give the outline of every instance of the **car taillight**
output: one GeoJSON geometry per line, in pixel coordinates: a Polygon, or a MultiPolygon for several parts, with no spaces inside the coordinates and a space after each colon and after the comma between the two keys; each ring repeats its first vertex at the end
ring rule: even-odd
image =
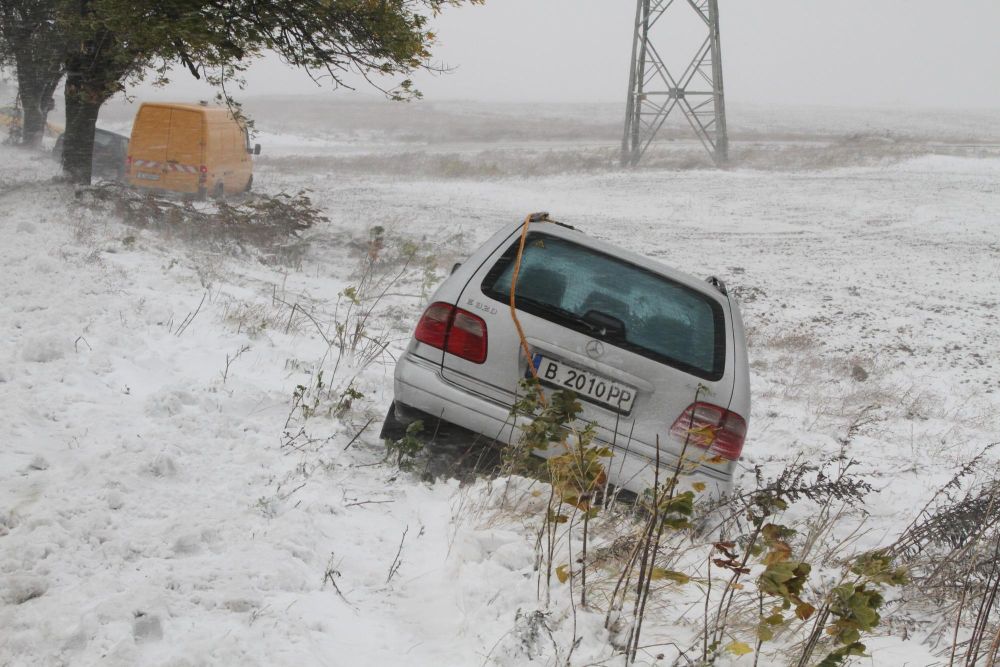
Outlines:
{"type": "Polygon", "coordinates": [[[743,448],[747,427],[745,419],[741,416],[718,406],[702,402],[698,402],[689,406],[673,424],[670,433],[673,438],[682,443],[686,441],[698,447],[705,448],[726,459],[737,460],[743,448]]]}
{"type": "Polygon", "coordinates": [[[485,362],[487,355],[487,328],[484,320],[469,312],[443,302],[436,302],[427,308],[417,325],[414,336],[419,341],[477,364],[485,362]]]}
{"type": "Polygon", "coordinates": [[[426,309],[417,326],[414,335],[417,340],[439,349],[444,349],[448,329],[454,310],[454,306],[439,302],[431,305],[426,309]]]}
{"type": "Polygon", "coordinates": [[[456,309],[447,338],[446,350],[455,355],[475,363],[483,363],[487,356],[487,335],[485,321],[477,316],[460,309],[456,309]]]}

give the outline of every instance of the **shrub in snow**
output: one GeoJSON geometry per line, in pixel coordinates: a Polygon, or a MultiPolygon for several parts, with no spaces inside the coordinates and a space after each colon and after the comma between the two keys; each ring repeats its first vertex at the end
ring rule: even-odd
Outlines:
{"type": "Polygon", "coordinates": [[[124,506],[123,495],[116,491],[110,491],[107,495],[107,501],[109,509],[118,510],[124,506]]]}
{"type": "Polygon", "coordinates": [[[214,250],[238,250],[241,255],[250,246],[262,252],[259,258],[270,263],[297,264],[307,244],[299,236],[315,225],[329,221],[304,190],[292,195],[282,193],[273,196],[255,193],[235,203],[220,202],[195,204],[147,192],[139,192],[115,183],[105,183],[81,191],[79,197],[83,206],[99,213],[114,212],[129,224],[141,227],[180,233],[203,248],[207,246],[214,250]]]}
{"type": "Polygon", "coordinates": [[[43,579],[36,577],[24,575],[14,575],[7,577],[0,595],[6,604],[19,605],[44,595],[48,589],[48,583],[43,579]]]}
{"type": "Polygon", "coordinates": [[[63,336],[56,334],[44,334],[28,338],[22,348],[22,357],[25,361],[41,363],[46,363],[63,358],[69,345],[69,341],[63,336]]]}
{"type": "Polygon", "coordinates": [[[177,472],[177,467],[172,457],[165,454],[158,454],[148,466],[148,470],[156,477],[174,477],[177,472]]]}
{"type": "Polygon", "coordinates": [[[142,612],[136,612],[133,624],[133,635],[137,643],[160,640],[163,638],[162,625],[159,616],[146,614],[142,612]]]}
{"type": "Polygon", "coordinates": [[[39,471],[47,470],[49,467],[49,462],[43,457],[37,454],[31,461],[28,465],[28,470],[39,471]]]}
{"type": "Polygon", "coordinates": [[[4,514],[0,514],[0,537],[5,537],[15,525],[12,515],[4,514]]]}
{"type": "Polygon", "coordinates": [[[177,538],[173,546],[173,551],[179,555],[187,555],[196,553],[200,551],[202,542],[200,534],[188,533],[177,538]]]}

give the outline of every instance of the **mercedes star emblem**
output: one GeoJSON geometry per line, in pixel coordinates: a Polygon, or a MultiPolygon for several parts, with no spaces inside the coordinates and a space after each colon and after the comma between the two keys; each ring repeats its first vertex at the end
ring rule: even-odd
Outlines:
{"type": "Polygon", "coordinates": [[[600,341],[594,340],[590,340],[586,346],[586,351],[589,356],[594,359],[601,357],[604,353],[604,345],[600,341]]]}

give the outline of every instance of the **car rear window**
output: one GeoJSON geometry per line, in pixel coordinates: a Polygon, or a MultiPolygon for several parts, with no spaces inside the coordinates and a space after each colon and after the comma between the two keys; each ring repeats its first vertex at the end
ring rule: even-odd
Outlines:
{"type": "MultiPolygon", "coordinates": [[[[519,273],[516,294],[516,308],[709,380],[722,378],[725,362],[725,321],[721,305],[708,295],[620,259],[560,238],[535,232],[528,235],[519,273]]],[[[514,243],[491,269],[481,285],[483,293],[502,302],[509,302],[511,279],[519,243],[514,243]]]]}

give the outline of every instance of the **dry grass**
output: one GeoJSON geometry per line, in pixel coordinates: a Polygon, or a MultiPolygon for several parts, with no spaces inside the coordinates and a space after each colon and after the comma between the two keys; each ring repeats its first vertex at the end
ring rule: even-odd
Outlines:
{"type": "Polygon", "coordinates": [[[245,333],[252,338],[260,337],[268,332],[277,331],[294,335],[302,334],[309,324],[305,314],[293,312],[285,303],[275,302],[250,302],[227,297],[222,305],[222,319],[235,328],[237,333],[245,333]]]}
{"type": "MultiPolygon", "coordinates": [[[[283,172],[318,172],[350,176],[360,174],[406,176],[418,178],[489,180],[501,178],[527,178],[560,174],[609,173],[620,171],[620,150],[616,142],[596,146],[572,147],[573,142],[547,143],[537,142],[530,147],[518,146],[506,148],[501,145],[480,150],[452,151],[405,148],[400,152],[380,152],[294,156],[263,156],[258,160],[261,166],[283,172]]],[[[967,155],[998,155],[1000,148],[929,143],[919,141],[899,141],[873,137],[852,137],[830,140],[811,140],[785,144],[767,142],[741,144],[734,141],[729,167],[772,171],[837,169],[848,167],[885,165],[926,154],[967,155]]],[[[675,170],[712,169],[714,165],[702,147],[688,138],[679,141],[657,140],[643,157],[639,170],[675,170]]]]}
{"type": "Polygon", "coordinates": [[[262,157],[259,164],[282,172],[295,171],[307,171],[348,175],[367,174],[383,174],[421,178],[486,180],[491,179],[532,177],[565,173],[590,173],[610,171],[616,168],[618,156],[616,151],[610,149],[590,150],[493,150],[465,153],[406,152],[389,154],[373,153],[357,155],[262,157]]]}

